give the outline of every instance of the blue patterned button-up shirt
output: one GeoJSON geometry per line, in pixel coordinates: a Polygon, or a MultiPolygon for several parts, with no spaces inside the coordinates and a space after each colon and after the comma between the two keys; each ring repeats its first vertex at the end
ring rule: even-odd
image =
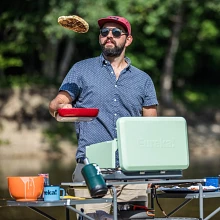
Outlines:
{"type": "Polygon", "coordinates": [[[87,59],[74,64],[66,76],[59,90],[68,92],[74,101],[73,102],[73,106],[77,108],[99,108],[99,114],[93,121],[87,122],[76,122],[75,127],[78,140],[78,146],[76,154],[76,158],[85,157],[85,147],[89,145],[106,141],[112,140],[117,137],[116,126],[116,122],[118,118],[123,117],[136,116],[134,117],[142,116],[142,106],[148,106],[157,105],[158,103],[154,86],[152,81],[149,75],[133,66],[128,58],[125,58],[128,65],[120,74],[119,78],[117,80],[111,64],[101,55],[98,57],[87,59]]]}

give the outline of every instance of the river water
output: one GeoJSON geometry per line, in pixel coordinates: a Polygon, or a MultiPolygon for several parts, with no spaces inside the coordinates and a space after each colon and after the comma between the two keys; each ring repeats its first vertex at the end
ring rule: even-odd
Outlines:
{"type": "MultiPolygon", "coordinates": [[[[10,198],[7,187],[7,176],[29,176],[36,175],[39,173],[49,173],[50,177],[50,183],[54,185],[60,185],[61,182],[70,182],[72,173],[76,164],[72,163],[66,163],[60,160],[41,160],[34,158],[27,159],[27,158],[21,159],[0,159],[0,220],[23,220],[27,219],[38,220],[42,220],[46,219],[28,208],[24,207],[5,207],[5,200],[10,198]]],[[[183,172],[183,179],[199,179],[210,176],[218,176],[220,173],[220,161],[219,156],[212,156],[207,158],[205,154],[204,157],[194,157],[190,158],[190,165],[188,169],[183,172]]],[[[180,217],[199,217],[198,200],[193,200],[174,215],[180,217]]],[[[183,201],[183,199],[159,199],[159,203],[166,213],[169,213],[175,207],[183,201]]],[[[204,218],[218,207],[220,206],[220,198],[216,198],[212,199],[204,199],[204,218]]],[[[41,209],[55,218],[55,219],[64,220],[65,218],[65,209],[62,207],[56,207],[54,208],[43,208],[41,209]]],[[[161,217],[163,216],[156,203],[155,205],[156,213],[156,217],[161,217]]],[[[220,213],[219,213],[211,219],[214,220],[220,220],[220,213]]],[[[70,212],[70,219],[75,219],[74,213],[70,212]]]]}

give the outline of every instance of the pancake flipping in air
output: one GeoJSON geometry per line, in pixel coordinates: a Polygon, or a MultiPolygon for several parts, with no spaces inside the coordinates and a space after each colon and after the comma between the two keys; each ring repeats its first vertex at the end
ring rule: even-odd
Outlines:
{"type": "Polygon", "coordinates": [[[89,28],[89,25],[85,20],[78,16],[74,15],[69,15],[71,16],[60,16],[58,19],[58,23],[65,28],[66,28],[75,32],[80,33],[84,33],[88,32],[89,28]]]}

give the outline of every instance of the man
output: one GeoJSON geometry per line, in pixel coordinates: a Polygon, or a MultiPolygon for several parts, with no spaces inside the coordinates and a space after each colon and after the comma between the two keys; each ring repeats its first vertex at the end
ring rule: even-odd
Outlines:
{"type": "MultiPolygon", "coordinates": [[[[78,146],[76,154],[76,158],[77,164],[73,178],[73,181],[83,181],[81,170],[83,166],[83,160],[85,156],[85,150],[86,146],[93,144],[111,140],[117,137],[116,130],[116,122],[119,117],[157,116],[157,107],[158,103],[154,86],[150,77],[144,72],[131,65],[130,59],[124,56],[126,49],[133,41],[130,24],[125,18],[117,16],[107,16],[109,17],[99,19],[98,24],[100,28],[99,43],[103,53],[98,57],[87,59],[76,63],[70,70],[64,80],[55,99],[52,100],[49,106],[49,110],[52,116],[56,117],[57,110],[60,108],[70,108],[74,107],[81,108],[90,108],[92,107],[99,108],[99,113],[96,119],[90,122],[76,122],[75,125],[78,142],[78,146]]],[[[137,188],[133,191],[135,199],[139,196],[137,188]]],[[[146,188],[141,192],[146,192],[146,188]]],[[[118,158],[115,159],[118,163],[118,158]]]]}

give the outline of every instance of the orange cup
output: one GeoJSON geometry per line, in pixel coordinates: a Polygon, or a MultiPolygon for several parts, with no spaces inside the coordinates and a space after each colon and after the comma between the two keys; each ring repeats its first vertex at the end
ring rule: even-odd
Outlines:
{"type": "Polygon", "coordinates": [[[19,177],[7,177],[8,181],[8,186],[9,192],[12,198],[13,198],[17,201],[34,201],[38,199],[36,198],[39,198],[43,192],[44,186],[44,177],[42,176],[23,176],[19,177]]]}

